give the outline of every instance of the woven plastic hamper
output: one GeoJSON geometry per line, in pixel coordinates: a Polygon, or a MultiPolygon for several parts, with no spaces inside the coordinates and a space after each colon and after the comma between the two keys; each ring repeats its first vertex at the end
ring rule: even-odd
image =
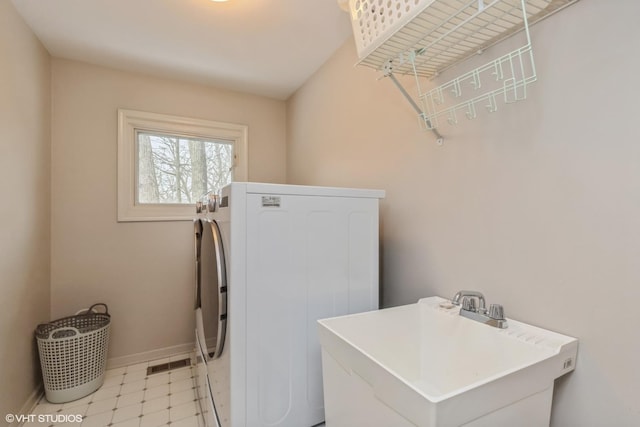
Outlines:
{"type": "Polygon", "coordinates": [[[79,399],[95,391],[103,384],[105,372],[110,328],[110,317],[107,304],[95,304],[73,316],[65,317],[51,322],[38,325],[35,331],[39,352],[46,398],[50,403],[63,403],[79,399]],[[105,312],[98,312],[97,307],[102,307],[105,312]]]}

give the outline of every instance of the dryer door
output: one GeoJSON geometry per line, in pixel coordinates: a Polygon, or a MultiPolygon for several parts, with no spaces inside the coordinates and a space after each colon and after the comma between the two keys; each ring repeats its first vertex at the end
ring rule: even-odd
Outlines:
{"type": "Polygon", "coordinates": [[[202,223],[200,219],[194,219],[194,244],[195,266],[195,294],[194,309],[197,309],[201,307],[201,256],[202,227],[202,223]]]}
{"type": "Polygon", "coordinates": [[[212,359],[218,358],[223,350],[226,332],[227,306],[227,281],[225,256],[220,228],[214,219],[202,219],[202,233],[201,238],[199,271],[200,307],[202,311],[204,336],[205,342],[203,346],[207,349],[208,356],[212,359]]]}

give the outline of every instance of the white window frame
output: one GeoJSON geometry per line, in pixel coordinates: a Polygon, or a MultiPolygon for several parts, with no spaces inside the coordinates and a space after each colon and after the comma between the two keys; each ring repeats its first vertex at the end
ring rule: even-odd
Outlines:
{"type": "Polygon", "coordinates": [[[232,141],[234,157],[232,175],[232,181],[248,181],[248,158],[247,154],[248,138],[248,127],[243,125],[182,117],[170,115],[123,109],[118,109],[118,153],[117,176],[117,222],[144,221],[173,221],[192,220],[195,216],[195,205],[173,204],[136,204],[137,185],[136,172],[137,163],[136,142],[136,131],[154,132],[207,139],[220,139],[232,141]]]}

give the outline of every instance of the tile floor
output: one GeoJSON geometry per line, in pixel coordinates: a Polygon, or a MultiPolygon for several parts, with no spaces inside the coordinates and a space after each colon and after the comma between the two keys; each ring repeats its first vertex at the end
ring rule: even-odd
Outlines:
{"type": "MultiPolygon", "coordinates": [[[[161,426],[180,427],[198,427],[197,415],[198,411],[193,378],[194,373],[193,368],[189,366],[147,376],[146,370],[148,366],[186,358],[191,355],[186,354],[165,359],[142,363],[126,367],[107,370],[103,386],[94,393],[84,398],[64,404],[51,404],[43,397],[34,410],[32,414],[45,414],[82,415],[82,422],[59,423],[26,422],[23,426],[54,427],[157,427],[161,426]]],[[[57,417],[63,421],[66,417],[57,417]]]]}

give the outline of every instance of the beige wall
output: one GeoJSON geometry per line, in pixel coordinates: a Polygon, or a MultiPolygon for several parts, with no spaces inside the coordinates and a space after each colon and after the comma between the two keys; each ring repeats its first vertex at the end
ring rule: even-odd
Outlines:
{"type": "Polygon", "coordinates": [[[535,26],[532,31],[539,77],[526,102],[501,108],[497,113],[441,129],[448,141],[437,147],[431,134],[419,132],[412,110],[392,84],[369,69],[352,67],[357,57],[351,40],[288,102],[288,179],[290,183],[374,187],[388,190],[382,209],[384,303],[388,306],[415,302],[420,297],[434,295],[451,296],[460,288],[483,290],[489,301],[504,303],[508,316],[580,338],[580,348],[576,372],[557,381],[552,424],[559,427],[640,426],[640,370],[637,366],[640,350],[638,338],[640,287],[640,151],[638,124],[640,84],[640,28],[637,24],[640,2],[633,0],[610,2],[583,0],[535,26]]]}
{"type": "Polygon", "coordinates": [[[122,108],[243,124],[249,126],[249,179],[253,181],[285,182],[285,102],[103,68],[66,60],[54,59],[52,75],[53,126],[52,131],[52,316],[64,316],[98,301],[107,303],[113,316],[109,358],[116,358],[193,342],[193,246],[191,221],[124,223],[116,222],[117,109],[122,108]]]}
{"type": "Polygon", "coordinates": [[[0,192],[2,199],[0,206],[0,415],[0,426],[5,424],[4,414],[18,413],[34,394],[39,380],[37,354],[33,332],[37,324],[49,319],[50,292],[49,288],[50,252],[50,60],[47,52],[24,23],[10,1],[0,1],[0,192]]]}

